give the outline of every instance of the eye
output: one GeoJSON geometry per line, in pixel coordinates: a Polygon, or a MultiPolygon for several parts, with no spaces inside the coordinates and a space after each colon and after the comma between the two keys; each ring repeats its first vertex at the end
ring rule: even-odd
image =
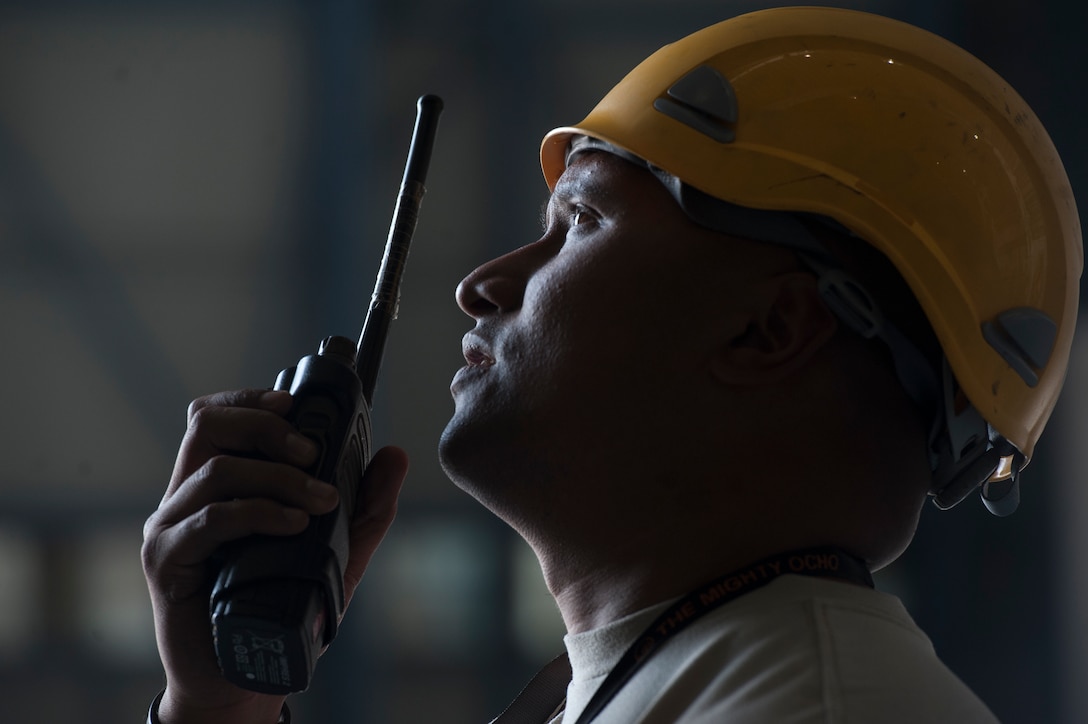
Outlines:
{"type": "Polygon", "coordinates": [[[570,218],[570,227],[583,226],[594,223],[598,220],[593,212],[587,207],[581,204],[576,204],[573,208],[570,218]]]}

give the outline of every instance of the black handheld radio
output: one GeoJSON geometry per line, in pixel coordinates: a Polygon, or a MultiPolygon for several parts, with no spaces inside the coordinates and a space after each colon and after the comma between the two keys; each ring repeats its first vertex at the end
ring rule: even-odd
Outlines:
{"type": "Polygon", "coordinates": [[[224,547],[210,602],[215,651],[225,678],[238,686],[258,692],[283,695],[308,689],[319,652],[335,637],[345,604],[343,577],[348,557],[348,534],[355,507],[358,483],[370,459],[370,406],[388,330],[397,313],[400,281],[416,224],[442,102],[436,95],[420,97],[410,149],[378,277],[358,345],[346,337],[335,336],[324,339],[317,354],[303,357],[296,366],[281,371],[273,389],[290,391],[294,398],[288,420],[317,445],[318,459],[306,472],[337,487],[341,500],[336,510],[312,518],[305,532],[289,537],[253,536],[224,547]]]}

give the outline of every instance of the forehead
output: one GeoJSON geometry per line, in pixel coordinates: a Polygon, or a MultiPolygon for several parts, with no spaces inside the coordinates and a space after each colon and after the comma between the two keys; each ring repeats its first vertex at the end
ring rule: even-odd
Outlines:
{"type": "Polygon", "coordinates": [[[580,198],[614,202],[632,199],[645,193],[646,187],[653,184],[660,185],[649,172],[615,155],[601,151],[587,151],[572,157],[571,161],[558,180],[549,201],[561,203],[580,198]]]}

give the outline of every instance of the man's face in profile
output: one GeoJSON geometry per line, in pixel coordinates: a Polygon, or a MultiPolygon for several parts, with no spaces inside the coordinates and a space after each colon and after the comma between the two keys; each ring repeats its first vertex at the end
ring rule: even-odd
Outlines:
{"type": "MultiPolygon", "coordinates": [[[[547,206],[542,238],[478,268],[461,283],[457,296],[460,306],[477,324],[464,338],[466,365],[456,373],[451,388],[457,408],[444,433],[440,450],[444,465],[457,483],[486,500],[528,480],[624,477],[624,466],[644,467],[665,440],[671,412],[697,394],[691,381],[710,374],[709,363],[722,343],[723,326],[743,292],[744,244],[693,225],[661,184],[649,172],[610,154],[593,151],[576,156],[557,184],[547,206]]],[[[558,504],[596,494],[583,488],[551,501],[558,504]]],[[[619,493],[601,485],[605,495],[619,493]]],[[[530,497],[549,496],[538,490],[530,497]]]]}

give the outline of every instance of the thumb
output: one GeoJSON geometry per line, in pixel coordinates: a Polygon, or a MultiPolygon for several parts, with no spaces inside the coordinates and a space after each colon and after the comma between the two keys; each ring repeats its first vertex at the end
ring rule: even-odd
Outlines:
{"type": "Polygon", "coordinates": [[[349,558],[345,573],[345,597],[350,601],[372,557],[392,523],[396,513],[398,495],[408,470],[409,462],[406,452],[398,447],[388,446],[377,451],[367,467],[360,485],[359,498],[351,528],[349,558]]]}

